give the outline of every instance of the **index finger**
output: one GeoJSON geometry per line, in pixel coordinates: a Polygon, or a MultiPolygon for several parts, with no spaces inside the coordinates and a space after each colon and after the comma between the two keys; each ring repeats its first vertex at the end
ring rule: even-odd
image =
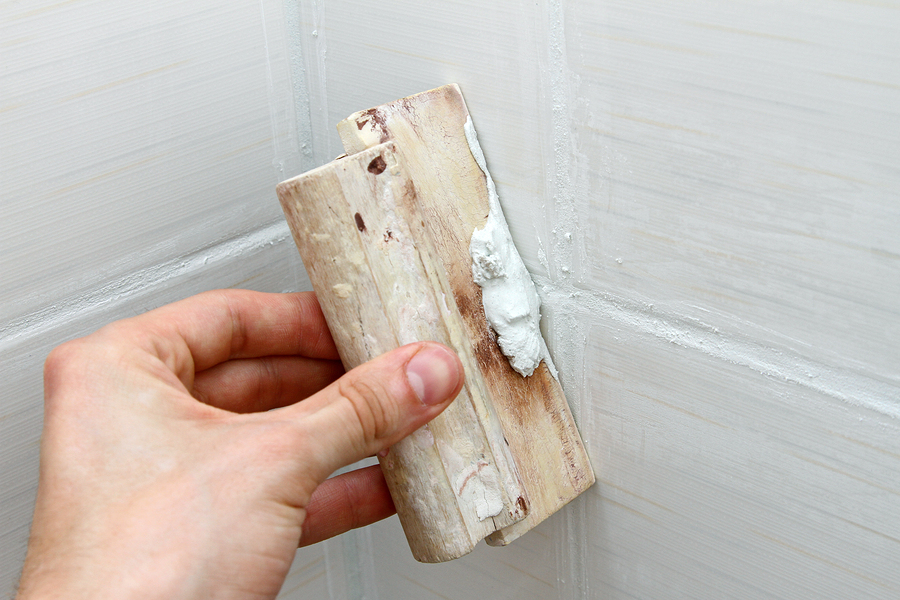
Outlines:
{"type": "Polygon", "coordinates": [[[301,356],[310,358],[335,359],[339,357],[316,297],[312,292],[281,294],[229,289],[206,292],[159,308],[129,320],[129,325],[134,326],[140,337],[148,337],[154,352],[178,373],[184,368],[200,371],[231,359],[282,355],[301,356]],[[187,350],[191,357],[180,355],[187,350]]]}

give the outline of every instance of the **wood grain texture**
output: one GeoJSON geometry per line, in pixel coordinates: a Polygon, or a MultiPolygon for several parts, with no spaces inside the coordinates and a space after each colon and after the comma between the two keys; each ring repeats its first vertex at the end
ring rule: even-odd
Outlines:
{"type": "MultiPolygon", "coordinates": [[[[432,217],[423,211],[420,198],[392,142],[350,155],[278,185],[278,196],[346,369],[353,368],[390,350],[414,341],[433,340],[455,348],[463,361],[467,380],[458,397],[439,417],[393,447],[380,461],[413,555],[422,562],[447,561],[469,553],[481,539],[524,518],[530,502],[521,481],[477,359],[465,337],[465,325],[437,251],[444,239],[434,240],[423,222],[432,217]]],[[[406,152],[427,154],[428,148],[418,147],[406,152]]]]}
{"type": "Polygon", "coordinates": [[[478,364],[527,493],[528,514],[526,518],[500,530],[487,539],[490,544],[505,545],[530,530],[591,486],[595,479],[589,460],[560,384],[543,361],[531,377],[523,377],[514,371],[498,346],[495,333],[487,323],[481,299],[481,289],[473,281],[469,242],[474,231],[484,227],[490,210],[485,176],[475,162],[464,133],[464,125],[470,117],[458,85],[449,85],[355,113],[338,124],[338,130],[347,153],[357,152],[388,140],[396,141],[401,162],[415,183],[425,227],[436,242],[435,250],[448,276],[450,289],[463,318],[466,343],[478,360],[478,364]]]}

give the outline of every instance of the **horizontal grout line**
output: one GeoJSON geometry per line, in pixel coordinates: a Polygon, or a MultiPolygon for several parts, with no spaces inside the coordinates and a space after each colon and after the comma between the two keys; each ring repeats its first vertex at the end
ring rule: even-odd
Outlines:
{"type": "Polygon", "coordinates": [[[127,274],[86,292],[73,294],[40,308],[0,326],[0,346],[25,337],[36,336],[77,319],[124,301],[150,289],[163,285],[176,278],[207,269],[217,264],[235,259],[289,239],[291,234],[285,221],[279,220],[245,234],[200,249],[190,254],[173,258],[127,274]]]}
{"type": "MultiPolygon", "coordinates": [[[[788,349],[768,347],[733,334],[726,334],[692,317],[665,313],[650,306],[602,292],[594,292],[560,286],[543,277],[534,277],[543,302],[571,314],[583,314],[610,320],[630,330],[650,335],[685,348],[699,351],[713,358],[750,369],[760,374],[796,384],[827,396],[895,418],[900,418],[900,386],[872,378],[858,372],[826,365],[788,349]]],[[[84,293],[74,294],[0,326],[0,346],[19,339],[37,335],[111,306],[175,279],[254,252],[289,239],[290,232],[285,221],[279,220],[246,234],[136,271],[84,293]]]]}
{"type": "Polygon", "coordinates": [[[583,314],[610,320],[630,330],[643,333],[688,349],[700,351],[710,357],[752,370],[762,375],[798,385],[852,405],[862,407],[895,418],[900,418],[900,386],[876,379],[852,370],[831,366],[811,359],[787,348],[768,347],[735,334],[726,334],[696,318],[665,313],[648,304],[642,304],[606,293],[586,291],[554,284],[544,277],[534,277],[543,302],[571,314],[583,314]]]}

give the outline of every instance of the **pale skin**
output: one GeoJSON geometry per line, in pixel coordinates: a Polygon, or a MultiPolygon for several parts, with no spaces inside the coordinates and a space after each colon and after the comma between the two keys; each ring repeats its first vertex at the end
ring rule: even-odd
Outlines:
{"type": "Polygon", "coordinates": [[[86,337],[62,345],[53,351],[45,364],[45,410],[39,486],[30,541],[18,598],[208,598],[273,599],[280,589],[297,548],[389,516],[395,510],[377,465],[328,479],[336,469],[381,452],[439,414],[456,397],[463,383],[463,367],[452,350],[435,343],[418,343],[399,348],[344,374],[314,294],[269,294],[230,290],[209,292],[107,326],[86,337]]]}

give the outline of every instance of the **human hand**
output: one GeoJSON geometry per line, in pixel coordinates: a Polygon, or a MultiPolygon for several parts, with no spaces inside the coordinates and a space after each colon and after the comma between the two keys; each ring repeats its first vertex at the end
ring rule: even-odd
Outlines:
{"type": "Polygon", "coordinates": [[[392,515],[393,507],[378,466],[325,480],[336,469],[384,450],[440,413],[458,393],[463,383],[463,367],[452,351],[434,343],[411,343],[344,374],[314,294],[269,294],[232,290],[209,292],[107,326],[89,336],[64,344],[52,352],[45,365],[45,408],[39,485],[29,549],[20,586],[20,598],[275,598],[298,547],[392,515]]]}

